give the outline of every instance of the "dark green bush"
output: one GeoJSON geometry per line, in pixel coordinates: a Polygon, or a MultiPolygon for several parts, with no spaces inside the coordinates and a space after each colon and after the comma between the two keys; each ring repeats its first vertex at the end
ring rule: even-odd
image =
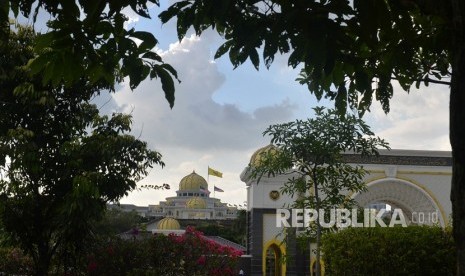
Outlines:
{"type": "Polygon", "coordinates": [[[326,275],[375,275],[379,276],[390,275],[454,275],[455,267],[455,250],[451,232],[440,227],[420,226],[384,228],[379,227],[373,228],[350,228],[334,233],[327,234],[323,237],[322,244],[326,275]]]}

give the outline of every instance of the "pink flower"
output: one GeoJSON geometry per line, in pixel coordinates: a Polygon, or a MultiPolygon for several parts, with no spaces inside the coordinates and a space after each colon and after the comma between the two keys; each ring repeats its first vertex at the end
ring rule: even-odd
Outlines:
{"type": "Polygon", "coordinates": [[[206,263],[206,257],[203,255],[199,257],[197,261],[197,264],[201,265],[205,265],[206,263]]]}

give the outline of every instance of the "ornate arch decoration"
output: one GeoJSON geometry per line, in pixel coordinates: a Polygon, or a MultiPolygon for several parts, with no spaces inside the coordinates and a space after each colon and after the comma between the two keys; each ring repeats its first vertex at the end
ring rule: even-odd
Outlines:
{"type": "MultiPolygon", "coordinates": [[[[403,179],[395,178],[383,178],[367,183],[367,192],[355,193],[350,197],[357,201],[360,206],[366,206],[372,203],[379,202],[384,202],[398,208],[402,209],[406,218],[411,221],[416,215],[422,213],[427,216],[434,213],[438,215],[439,224],[444,227],[447,223],[447,218],[443,208],[439,201],[435,198],[433,194],[418,184],[403,179]]],[[[425,224],[434,224],[433,222],[425,221],[425,224]]]]}
{"type": "Polygon", "coordinates": [[[264,244],[263,248],[262,257],[262,269],[263,275],[268,275],[266,274],[267,262],[267,254],[269,249],[273,250],[275,260],[274,261],[275,265],[276,265],[275,269],[276,273],[272,276],[282,276],[286,275],[286,262],[282,260],[284,260],[284,256],[286,251],[284,243],[278,240],[274,239],[272,239],[264,244]]]}

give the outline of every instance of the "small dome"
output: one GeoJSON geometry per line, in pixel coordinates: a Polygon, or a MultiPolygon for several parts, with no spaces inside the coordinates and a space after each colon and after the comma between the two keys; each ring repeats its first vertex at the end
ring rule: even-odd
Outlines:
{"type": "Polygon", "coordinates": [[[160,220],[157,225],[157,229],[164,230],[178,230],[180,229],[180,225],[178,221],[176,219],[167,217],[160,220]]]}
{"type": "Polygon", "coordinates": [[[186,207],[192,209],[206,209],[207,205],[204,199],[198,197],[194,197],[190,199],[186,202],[186,207]]]}
{"type": "Polygon", "coordinates": [[[208,185],[205,179],[201,176],[195,173],[195,171],[190,174],[182,178],[179,185],[179,191],[200,191],[200,187],[206,190],[208,190],[208,185]]]}
{"type": "Polygon", "coordinates": [[[270,144],[266,146],[259,149],[252,154],[250,161],[250,166],[256,167],[260,165],[262,161],[265,157],[264,157],[267,153],[271,153],[272,154],[278,151],[277,147],[272,144],[270,144]]]}

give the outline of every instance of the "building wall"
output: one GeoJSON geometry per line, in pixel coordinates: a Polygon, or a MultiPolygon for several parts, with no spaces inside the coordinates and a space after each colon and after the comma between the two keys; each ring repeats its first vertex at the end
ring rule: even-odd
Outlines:
{"type": "MultiPolygon", "coordinates": [[[[398,197],[386,198],[386,200],[397,200],[411,207],[423,206],[413,203],[418,199],[430,199],[440,210],[442,216],[446,218],[441,225],[447,224],[447,218],[451,213],[451,204],[449,198],[451,183],[451,159],[450,152],[393,150],[389,152],[381,151],[382,155],[378,158],[363,159],[353,155],[346,155],[346,162],[361,165],[371,173],[365,177],[369,194],[371,184],[373,188],[385,185],[385,187],[395,186],[398,194],[390,193],[398,197]],[[402,194],[405,188],[412,196],[402,194]]],[[[275,219],[276,209],[286,207],[293,203],[295,198],[280,193],[279,198],[271,198],[271,193],[275,191],[281,191],[282,186],[291,177],[298,177],[298,174],[280,175],[268,178],[264,177],[258,184],[250,179],[248,173],[250,169],[246,168],[241,175],[241,180],[246,183],[248,207],[248,238],[247,249],[250,256],[250,267],[251,275],[263,275],[264,255],[267,246],[271,243],[285,241],[285,251],[289,256],[286,268],[286,275],[310,275],[310,263],[313,257],[309,248],[301,249],[297,246],[294,229],[288,229],[288,236],[279,235],[284,230],[276,227],[275,219]]],[[[431,205],[427,201],[424,206],[431,205]]]]}

